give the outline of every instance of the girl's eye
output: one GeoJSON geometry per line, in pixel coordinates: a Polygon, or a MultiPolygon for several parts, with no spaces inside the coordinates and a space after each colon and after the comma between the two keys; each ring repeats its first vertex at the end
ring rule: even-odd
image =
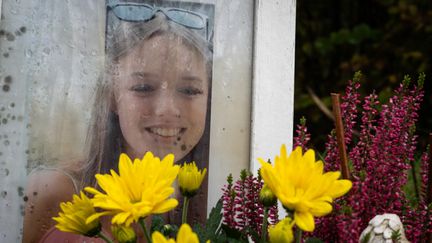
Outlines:
{"type": "Polygon", "coordinates": [[[133,91],[142,93],[146,93],[154,91],[155,89],[152,85],[146,84],[139,84],[134,86],[130,89],[133,91]]]}
{"type": "Polygon", "coordinates": [[[182,87],[184,88],[179,88],[178,90],[179,92],[188,96],[193,96],[203,94],[203,91],[201,89],[193,87],[182,87]]]}

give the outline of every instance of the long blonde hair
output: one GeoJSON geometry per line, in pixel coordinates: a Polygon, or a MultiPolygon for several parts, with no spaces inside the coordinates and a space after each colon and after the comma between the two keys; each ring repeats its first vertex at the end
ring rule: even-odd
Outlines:
{"type": "MultiPolygon", "coordinates": [[[[114,99],[113,88],[112,67],[119,57],[126,55],[131,49],[139,43],[154,36],[167,34],[176,36],[181,39],[182,43],[202,55],[206,63],[209,85],[209,92],[207,107],[209,107],[211,90],[212,62],[212,48],[210,43],[196,33],[180,25],[168,20],[163,14],[157,13],[154,19],[147,22],[135,22],[117,21],[109,24],[107,30],[105,71],[98,81],[93,108],[92,115],[86,141],[86,158],[81,165],[78,173],[79,177],[79,188],[81,189],[87,186],[96,186],[94,175],[98,173],[108,173],[110,169],[116,169],[117,162],[124,143],[124,139],[119,124],[118,116],[112,111],[114,99]]],[[[194,160],[198,161],[208,158],[201,158],[209,156],[202,149],[208,147],[209,123],[210,112],[207,112],[205,131],[203,136],[195,147],[201,149],[193,149],[186,157],[190,160],[194,160]]]]}

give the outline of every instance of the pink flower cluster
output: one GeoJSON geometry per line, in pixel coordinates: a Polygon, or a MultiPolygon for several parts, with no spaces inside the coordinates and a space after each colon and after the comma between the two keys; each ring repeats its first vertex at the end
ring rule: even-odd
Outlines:
{"type": "MultiPolygon", "coordinates": [[[[259,194],[263,185],[261,178],[253,176],[252,174],[243,170],[240,175],[240,179],[233,184],[231,175],[227,178],[228,184],[224,186],[222,199],[223,205],[223,224],[228,227],[236,230],[246,237],[247,236],[251,236],[251,230],[261,236],[261,229],[263,221],[264,211],[264,207],[259,200],[259,194]]],[[[268,222],[270,224],[274,224],[278,221],[277,206],[269,207],[268,222]]]]}
{"type": "MultiPolygon", "coordinates": [[[[407,197],[403,190],[408,180],[408,172],[414,163],[417,141],[417,137],[414,133],[421,102],[424,94],[422,88],[424,80],[424,75],[420,75],[417,85],[412,85],[408,75],[386,104],[380,104],[377,95],[373,93],[365,97],[362,104],[359,93],[360,83],[360,73],[357,73],[346,89],[346,93],[342,98],[341,108],[344,122],[345,142],[350,163],[353,188],[349,194],[335,202],[333,214],[318,219],[314,235],[327,242],[358,242],[360,234],[374,216],[385,213],[393,213],[400,216],[406,229],[406,237],[413,242],[422,242],[427,232],[432,230],[431,223],[432,218],[425,201],[425,197],[420,197],[417,203],[412,203],[407,197]]],[[[340,158],[335,135],[333,131],[326,145],[325,170],[339,170],[340,158]]],[[[421,181],[426,186],[427,180],[428,157],[424,155],[421,160],[422,164],[421,181]]]]}
{"type": "Polygon", "coordinates": [[[293,148],[295,148],[299,146],[302,147],[302,151],[307,151],[308,147],[307,148],[308,143],[310,140],[310,135],[308,132],[306,125],[306,121],[305,117],[302,117],[300,120],[300,124],[297,125],[296,134],[296,136],[294,136],[293,143],[293,148]]]}

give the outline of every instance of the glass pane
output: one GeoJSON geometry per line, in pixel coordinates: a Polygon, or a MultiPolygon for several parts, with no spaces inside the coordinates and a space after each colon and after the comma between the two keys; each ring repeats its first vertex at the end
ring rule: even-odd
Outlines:
{"type": "MultiPolygon", "coordinates": [[[[38,241],[87,240],[62,233],[54,228],[53,217],[58,215],[60,202],[68,201],[86,186],[96,187],[95,174],[117,171],[120,154],[125,153],[131,158],[141,158],[149,151],[161,158],[173,153],[175,164],[194,161],[200,169],[206,167],[209,171],[197,196],[191,201],[189,219],[191,223],[204,221],[207,216],[207,201],[217,198],[224,180],[214,179],[227,176],[229,171],[235,174],[248,165],[252,39],[252,4],[238,4],[227,1],[150,1],[145,0],[115,1],[119,4],[131,2],[138,4],[129,19],[127,12],[121,12],[120,20],[107,5],[107,0],[81,1],[42,1],[2,0],[1,4],[0,39],[0,242],[38,241]],[[156,9],[147,21],[134,21],[141,8],[139,4],[149,4],[156,9]],[[234,122],[225,123],[224,115],[231,116],[234,122]],[[225,154],[217,153],[220,149],[228,149],[225,154]],[[208,190],[208,183],[216,186],[208,190]],[[180,9],[176,16],[174,8],[180,9]],[[212,156],[210,145],[214,146],[212,156]]],[[[163,216],[167,222],[179,222],[181,206],[163,216]]],[[[102,218],[102,229],[109,233],[109,216],[102,218]]],[[[183,199],[179,191],[170,197],[178,199],[180,206],[183,199]]],[[[146,171],[150,178],[156,171],[146,171]]]]}

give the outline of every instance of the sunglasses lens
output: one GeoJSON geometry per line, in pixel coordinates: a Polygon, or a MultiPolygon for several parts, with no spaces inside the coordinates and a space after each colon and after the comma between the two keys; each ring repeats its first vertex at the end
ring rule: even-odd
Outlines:
{"type": "Polygon", "coordinates": [[[145,21],[151,19],[153,10],[149,7],[144,5],[140,6],[132,5],[119,5],[115,7],[114,6],[113,11],[118,18],[129,21],[145,21]]]}
{"type": "Polygon", "coordinates": [[[205,19],[202,17],[196,14],[190,12],[178,10],[179,9],[170,9],[167,14],[168,14],[170,19],[182,25],[186,26],[190,28],[199,29],[206,27],[205,19]]]}

